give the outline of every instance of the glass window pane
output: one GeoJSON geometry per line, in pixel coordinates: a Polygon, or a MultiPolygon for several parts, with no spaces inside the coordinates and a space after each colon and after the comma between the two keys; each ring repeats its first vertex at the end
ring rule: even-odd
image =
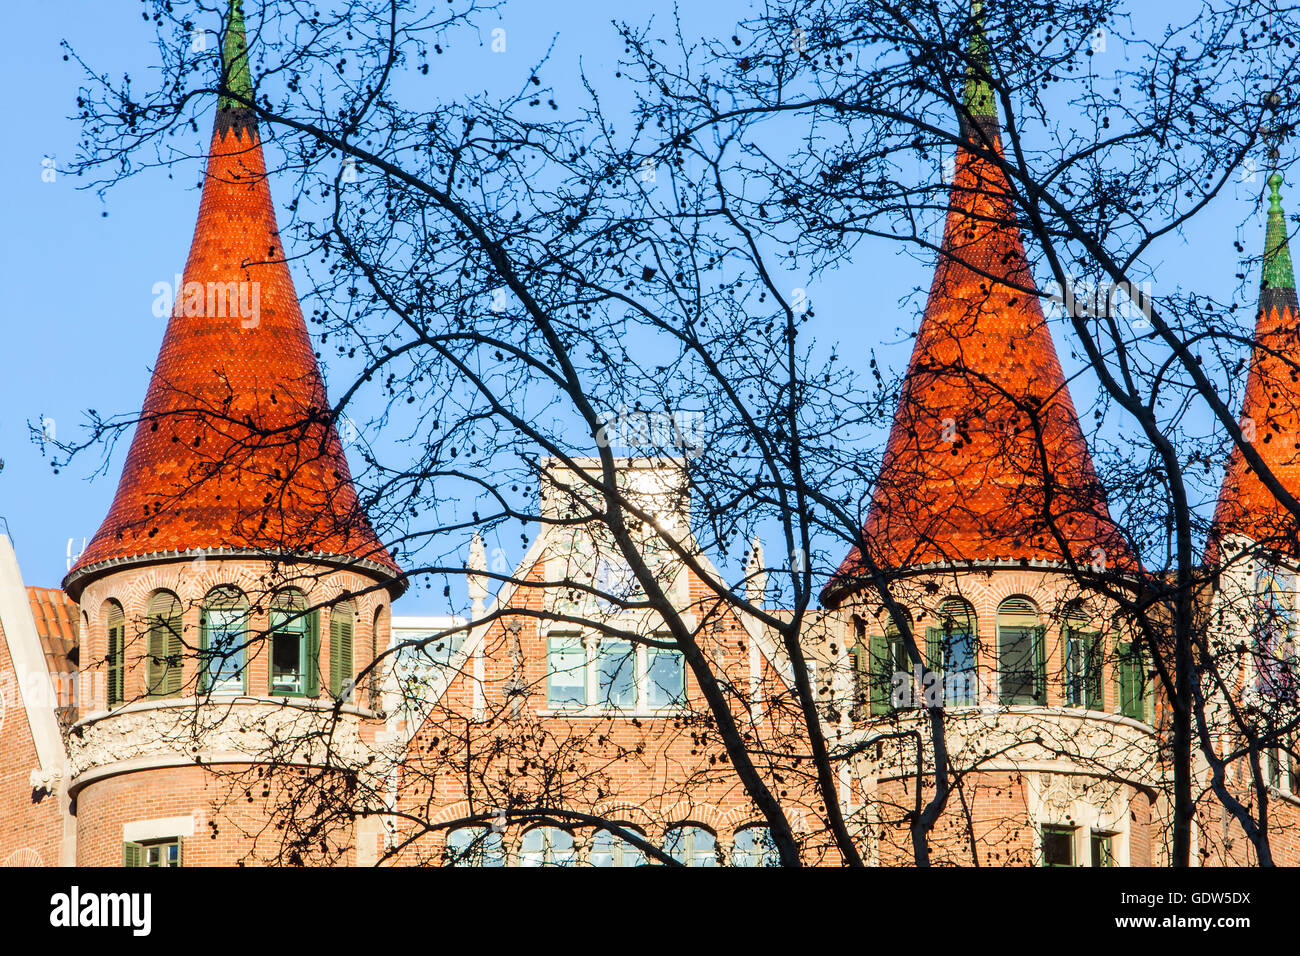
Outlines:
{"type": "Polygon", "coordinates": [[[246,613],[240,608],[214,608],[207,610],[207,652],[206,663],[211,689],[215,692],[243,692],[243,671],[244,645],[246,641],[246,613]]]}
{"type": "Polygon", "coordinates": [[[1035,627],[999,627],[1001,690],[1004,703],[1033,703],[1036,697],[1036,676],[1035,627]]]}
{"type": "Polygon", "coordinates": [[[716,843],[715,837],[711,832],[700,827],[689,826],[671,828],[666,834],[665,851],[676,860],[689,867],[711,867],[717,864],[715,851],[716,843]]]}
{"type": "Polygon", "coordinates": [[[626,641],[603,639],[600,643],[598,658],[598,704],[620,709],[635,709],[637,702],[636,669],[636,657],[634,645],[626,641]]]}
{"type": "Polygon", "coordinates": [[[1074,866],[1074,828],[1051,826],[1043,826],[1042,831],[1043,859],[1045,866],[1074,866]]]}
{"type": "Polygon", "coordinates": [[[682,706],[685,702],[685,668],[684,659],[680,651],[660,648],[647,648],[648,667],[647,682],[647,706],[655,707],[682,706]]]}
{"type": "Polygon", "coordinates": [[[779,865],[779,859],[768,827],[746,827],[736,832],[733,847],[733,865],[745,867],[762,867],[779,865]]]}
{"type": "Polygon", "coordinates": [[[586,705],[585,680],[585,653],[581,639],[575,636],[548,638],[548,706],[553,708],[580,707],[586,705]]]}
{"type": "Polygon", "coordinates": [[[272,611],[271,624],[273,629],[271,654],[272,688],[275,692],[299,694],[305,693],[302,645],[305,631],[305,616],[299,614],[293,621],[288,618],[296,612],[272,611]]]}

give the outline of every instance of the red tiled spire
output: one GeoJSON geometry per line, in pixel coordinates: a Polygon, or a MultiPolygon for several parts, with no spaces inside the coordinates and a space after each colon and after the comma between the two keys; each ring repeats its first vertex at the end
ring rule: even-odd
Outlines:
{"type": "MultiPolygon", "coordinates": [[[[1275,173],[1269,178],[1270,194],[1261,285],[1254,342],[1240,424],[1244,435],[1275,477],[1292,496],[1300,495],[1300,350],[1297,297],[1280,192],[1282,175],[1275,173]]],[[[1235,444],[1231,452],[1212,529],[1210,549],[1212,559],[1218,542],[1232,535],[1241,535],[1272,550],[1300,558],[1300,538],[1295,517],[1268,490],[1235,444]]]]}
{"type": "MultiPolygon", "coordinates": [[[[974,69],[967,75],[962,136],[970,146],[958,149],[942,248],[863,531],[875,565],[893,572],[933,563],[943,565],[1077,561],[1090,566],[1100,557],[1108,567],[1131,564],[1128,551],[1112,523],[1033,282],[1005,177],[998,165],[978,155],[982,146],[1001,156],[1000,126],[988,82],[974,69]]],[[[856,588],[863,570],[862,556],[855,547],[822,595],[832,605],[856,588]]],[[[971,52],[978,63],[985,47],[978,31],[971,52]]]]}
{"type": "MultiPolygon", "coordinates": [[[[275,218],[255,114],[223,93],[217,110],[196,228],[191,249],[113,504],[103,524],[63,583],[75,597],[94,574],[126,561],[202,550],[319,556],[333,562],[356,563],[382,579],[400,574],[361,510],[287,264],[275,218]]],[[[233,0],[223,48],[225,89],[247,100],[251,95],[240,0],[233,0]]]]}

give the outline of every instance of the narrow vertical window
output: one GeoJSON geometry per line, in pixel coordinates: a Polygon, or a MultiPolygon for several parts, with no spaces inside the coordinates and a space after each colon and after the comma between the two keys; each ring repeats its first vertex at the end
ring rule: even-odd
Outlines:
{"type": "Polygon", "coordinates": [[[547,647],[548,676],[547,681],[547,702],[550,709],[569,709],[580,708],[586,705],[586,664],[584,644],[579,636],[575,635],[549,636],[547,647]]]}
{"type": "Polygon", "coordinates": [[[1046,704],[1044,632],[1036,605],[1026,598],[1014,597],[1003,601],[997,612],[997,629],[1000,699],[1003,704],[1046,704]]]}
{"type": "MultiPolygon", "coordinates": [[[[680,707],[685,704],[685,661],[681,651],[672,647],[646,647],[646,685],[645,692],[646,706],[651,709],[680,707]]],[[[670,635],[656,635],[656,640],[671,641],[670,635]]]]}
{"type": "Polygon", "coordinates": [[[277,695],[317,697],[319,693],[318,639],[316,613],[307,611],[306,598],[299,592],[291,590],[281,592],[274,596],[270,613],[271,644],[270,665],[270,692],[277,695]]]}
{"type": "Polygon", "coordinates": [[[978,702],[978,677],[976,669],[976,631],[974,611],[966,601],[955,598],[943,601],[936,614],[938,625],[927,630],[927,655],[929,668],[936,673],[933,689],[928,692],[940,696],[942,703],[948,706],[967,706],[978,702]]]}
{"type": "Polygon", "coordinates": [[[200,617],[200,691],[216,694],[240,694],[246,691],[244,681],[249,607],[241,592],[235,587],[220,587],[208,593],[200,617]]]}
{"type": "Polygon", "coordinates": [[[1101,632],[1087,628],[1085,620],[1075,617],[1067,617],[1062,624],[1063,648],[1063,695],[1067,705],[1096,710],[1103,709],[1102,655],[1103,645],[1101,632]]]}
{"type": "Polygon", "coordinates": [[[620,710],[635,710],[637,705],[636,655],[634,646],[631,642],[602,637],[597,654],[597,702],[600,706],[620,710]]]}
{"type": "Polygon", "coordinates": [[[1113,851],[1113,835],[1108,832],[1093,830],[1090,835],[1091,851],[1091,866],[1096,867],[1111,867],[1115,865],[1113,851]]]}

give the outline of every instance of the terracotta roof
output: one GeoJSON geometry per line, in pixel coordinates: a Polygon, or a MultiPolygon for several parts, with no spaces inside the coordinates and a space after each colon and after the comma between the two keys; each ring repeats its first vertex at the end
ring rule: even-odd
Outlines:
{"type": "MultiPolygon", "coordinates": [[[[971,147],[959,148],[941,251],[863,530],[874,564],[888,572],[927,566],[1077,561],[1090,565],[1100,556],[1108,568],[1131,566],[1130,551],[1113,525],[1034,286],[1005,176],[998,165],[978,155],[978,145],[1002,155],[999,122],[981,80],[969,77],[963,135],[971,147]]],[[[834,604],[860,584],[864,561],[855,547],[824,592],[822,600],[834,604]]]]}
{"type": "MultiPolygon", "coordinates": [[[[360,507],[289,270],[274,213],[255,115],[224,94],[216,116],[197,223],[191,249],[113,504],[106,519],[63,583],[75,597],[94,575],[124,560],[210,550],[315,556],[359,564],[381,579],[400,574],[360,507]]],[[[242,18],[235,3],[223,45],[227,90],[251,100],[242,18]]]]}
{"type": "Polygon", "coordinates": [[[53,679],[57,697],[56,716],[64,733],[77,720],[77,710],[73,676],[79,669],[79,606],[65,592],[57,588],[27,587],[33,621],[47,662],[47,668],[53,679]],[[61,679],[58,675],[68,675],[61,679]]]}
{"type": "MultiPolygon", "coordinates": [[[[1277,172],[1270,177],[1270,207],[1266,226],[1265,251],[1254,341],[1240,423],[1245,437],[1278,481],[1293,496],[1300,495],[1300,357],[1300,339],[1297,335],[1297,321],[1300,315],[1280,193],[1282,178],[1277,172]]],[[[1300,558],[1300,538],[1295,517],[1269,492],[1238,447],[1232,446],[1210,539],[1211,558],[1220,539],[1239,534],[1278,552],[1300,558]]]]}
{"type": "Polygon", "coordinates": [[[77,649],[79,645],[79,609],[77,603],[59,588],[27,587],[33,620],[51,673],[66,673],[77,670],[77,649]]]}

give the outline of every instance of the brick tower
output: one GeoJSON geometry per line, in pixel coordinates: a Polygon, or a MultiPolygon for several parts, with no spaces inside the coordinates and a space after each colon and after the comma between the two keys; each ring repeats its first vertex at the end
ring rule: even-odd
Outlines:
{"type": "Polygon", "coordinates": [[[389,601],[404,587],[399,570],[371,528],[359,503],[287,264],[272,205],[256,114],[241,0],[231,0],[222,36],[222,82],[193,242],[113,504],[100,529],[63,582],[82,613],[81,667],[92,698],[70,737],[70,792],[76,804],[78,864],[154,863],[184,857],[195,863],[356,861],[359,836],[350,825],[327,823],[305,844],[275,822],[278,794],[295,779],[325,768],[344,769],[377,727],[367,693],[353,688],[353,678],[385,647],[389,601]]]}
{"type": "MultiPolygon", "coordinates": [[[[1146,789],[1154,745],[1149,687],[1111,608],[1078,582],[1081,575],[1132,568],[1131,551],[1112,523],[1037,293],[1005,171],[1000,121],[987,67],[989,53],[976,4],[955,164],[942,247],[863,530],[864,551],[854,548],[822,595],[850,618],[865,737],[913,726],[930,747],[926,705],[945,704],[950,765],[968,776],[934,831],[936,860],[1000,863],[1148,861],[1151,806],[1146,789]],[[910,659],[899,629],[876,595],[871,582],[885,580],[906,611],[925,666],[910,659]],[[973,839],[967,838],[960,808],[963,798],[974,822],[973,839]]],[[[910,854],[904,822],[912,809],[916,753],[908,748],[876,747],[863,775],[875,789],[880,863],[908,861],[910,854]]]]}

